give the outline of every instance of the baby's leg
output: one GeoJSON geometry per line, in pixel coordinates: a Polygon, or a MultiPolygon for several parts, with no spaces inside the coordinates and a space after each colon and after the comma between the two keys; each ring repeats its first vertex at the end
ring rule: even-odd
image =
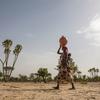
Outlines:
{"type": "Polygon", "coordinates": [[[72,86],[72,89],[75,89],[73,76],[71,73],[68,73],[68,78],[72,86]]]}

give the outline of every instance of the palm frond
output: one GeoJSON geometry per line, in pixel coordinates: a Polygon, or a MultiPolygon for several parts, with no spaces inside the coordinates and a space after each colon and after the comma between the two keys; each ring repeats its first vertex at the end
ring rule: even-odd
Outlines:
{"type": "Polygon", "coordinates": [[[13,51],[14,54],[17,55],[21,52],[22,48],[22,45],[19,44],[18,43],[13,51]]]}

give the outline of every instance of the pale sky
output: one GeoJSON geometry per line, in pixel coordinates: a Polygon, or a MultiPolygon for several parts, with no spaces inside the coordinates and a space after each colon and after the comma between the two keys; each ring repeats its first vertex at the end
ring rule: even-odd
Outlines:
{"type": "MultiPolygon", "coordinates": [[[[69,52],[71,52],[74,60],[78,66],[80,70],[81,71],[86,74],[88,73],[87,70],[92,67],[100,68],[100,0],[0,0],[0,52],[0,58],[3,58],[3,50],[2,43],[5,39],[9,39],[13,40],[13,44],[12,49],[14,48],[16,44],[22,44],[23,48],[22,52],[21,53],[15,66],[15,69],[12,75],[16,75],[21,74],[19,73],[30,75],[28,74],[36,72],[39,67],[47,67],[49,70],[49,72],[56,76],[57,72],[55,69],[58,62],[59,55],[56,53],[59,46],[59,42],[58,42],[60,35],[64,35],[68,37],[68,44],[69,52]]],[[[11,64],[11,61],[13,57],[12,55],[9,64],[11,64]]],[[[1,67],[0,67],[1,70],[3,68],[1,67]]]]}

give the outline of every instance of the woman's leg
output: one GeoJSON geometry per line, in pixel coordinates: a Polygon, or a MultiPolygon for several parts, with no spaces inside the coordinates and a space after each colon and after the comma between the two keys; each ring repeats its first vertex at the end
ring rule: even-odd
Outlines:
{"type": "Polygon", "coordinates": [[[55,89],[59,89],[59,86],[61,78],[61,73],[59,72],[57,79],[57,86],[53,88],[55,89]]]}

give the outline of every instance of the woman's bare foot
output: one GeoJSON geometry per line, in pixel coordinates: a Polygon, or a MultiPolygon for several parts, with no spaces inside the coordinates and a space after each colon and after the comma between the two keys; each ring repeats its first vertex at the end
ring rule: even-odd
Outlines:
{"type": "Polygon", "coordinates": [[[59,87],[55,86],[57,87],[52,87],[55,89],[59,89],[59,87]]]}

